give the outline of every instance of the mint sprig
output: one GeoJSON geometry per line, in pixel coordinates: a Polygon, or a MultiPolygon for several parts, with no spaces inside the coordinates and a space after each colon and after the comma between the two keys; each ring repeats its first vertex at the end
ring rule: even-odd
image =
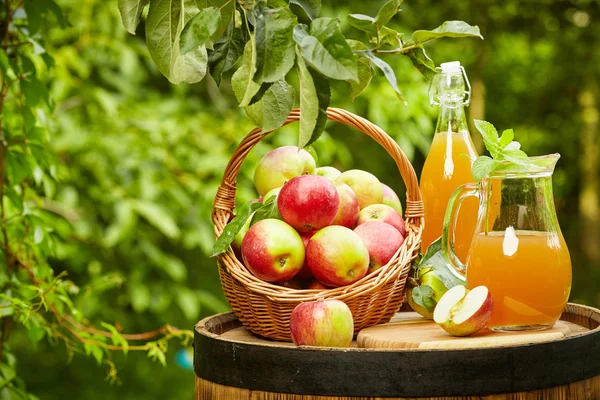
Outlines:
{"type": "Polygon", "coordinates": [[[528,168],[534,165],[524,151],[520,150],[521,144],[514,140],[514,131],[511,129],[504,130],[500,136],[496,129],[491,123],[481,120],[474,120],[475,126],[482,136],[486,148],[492,157],[484,156],[479,157],[473,162],[472,169],[472,174],[477,183],[483,178],[488,176],[493,172],[511,165],[512,164],[528,168]]]}

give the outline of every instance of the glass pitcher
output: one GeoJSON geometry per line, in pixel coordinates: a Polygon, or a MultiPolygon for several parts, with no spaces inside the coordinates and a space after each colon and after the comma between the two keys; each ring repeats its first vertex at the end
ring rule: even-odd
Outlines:
{"type": "Polygon", "coordinates": [[[552,177],[554,166],[561,155],[554,154],[540,157],[530,157],[531,165],[527,167],[506,163],[478,184],[466,184],[458,188],[450,199],[444,221],[442,243],[444,253],[462,277],[466,272],[467,287],[471,288],[481,285],[488,286],[494,302],[493,314],[487,328],[498,331],[540,330],[552,327],[565,308],[571,289],[572,274],[570,256],[558,223],[553,200],[552,177]],[[453,239],[457,214],[463,200],[471,196],[479,197],[478,221],[468,254],[465,268],[455,253],[453,239]]]}

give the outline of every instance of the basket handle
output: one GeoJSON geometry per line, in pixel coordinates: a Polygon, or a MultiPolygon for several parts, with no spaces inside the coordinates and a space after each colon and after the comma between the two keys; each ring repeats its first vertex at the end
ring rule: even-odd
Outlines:
{"type": "MultiPolygon", "coordinates": [[[[389,135],[376,125],[367,120],[348,111],[337,108],[327,108],[327,114],[328,120],[337,121],[356,128],[376,141],[389,153],[396,163],[407,189],[405,211],[405,217],[412,219],[418,224],[424,214],[424,209],[417,178],[413,166],[399,146],[389,135]]],[[[255,128],[242,140],[225,169],[224,175],[214,200],[213,207],[213,220],[218,219],[217,214],[223,214],[216,211],[222,210],[231,215],[235,206],[236,180],[241,164],[247,155],[259,141],[272,132],[262,132],[260,128],[255,128]]],[[[294,109],[290,113],[284,125],[300,120],[300,109],[294,109]]]]}

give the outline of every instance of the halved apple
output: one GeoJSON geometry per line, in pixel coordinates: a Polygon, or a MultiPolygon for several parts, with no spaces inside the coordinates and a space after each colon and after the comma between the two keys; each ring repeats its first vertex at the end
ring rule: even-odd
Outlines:
{"type": "Polygon", "coordinates": [[[433,314],[434,321],[446,331],[452,335],[457,336],[467,336],[477,332],[484,328],[490,320],[492,314],[493,304],[491,294],[486,286],[479,286],[469,290],[461,285],[457,285],[446,292],[438,302],[433,314]]]}

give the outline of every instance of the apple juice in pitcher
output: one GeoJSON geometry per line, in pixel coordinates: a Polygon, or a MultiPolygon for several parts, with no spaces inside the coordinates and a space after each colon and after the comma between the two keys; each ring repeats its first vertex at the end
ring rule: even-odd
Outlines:
{"type": "MultiPolygon", "coordinates": [[[[468,128],[465,115],[464,106],[469,104],[470,88],[464,69],[458,62],[441,63],[441,72],[432,80],[430,88],[430,101],[432,105],[439,105],[440,109],[434,137],[420,177],[420,186],[425,210],[425,224],[421,239],[423,244],[421,250],[424,254],[429,245],[441,236],[444,217],[449,198],[457,187],[474,181],[471,171],[472,162],[477,156],[468,128]]],[[[461,261],[465,262],[474,231],[477,218],[478,203],[476,199],[466,199],[462,205],[454,236],[456,253],[461,261]]]]}

